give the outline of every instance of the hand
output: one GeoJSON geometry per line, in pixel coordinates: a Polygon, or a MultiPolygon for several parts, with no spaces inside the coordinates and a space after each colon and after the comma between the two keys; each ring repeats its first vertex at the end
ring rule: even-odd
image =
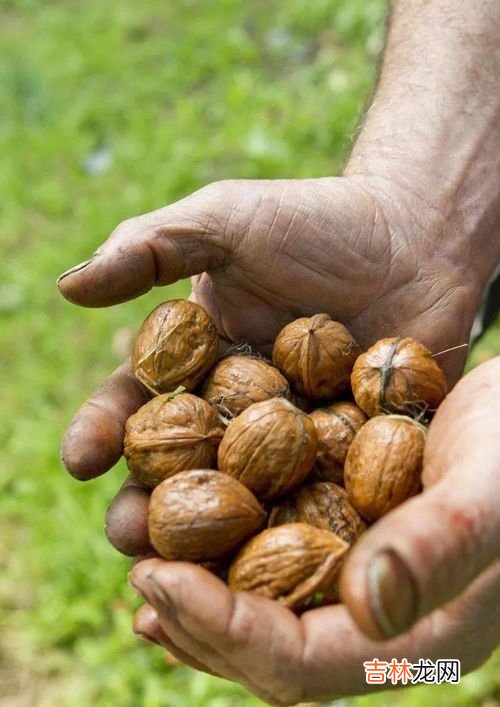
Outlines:
{"type": "MultiPolygon", "coordinates": [[[[482,662],[497,639],[498,624],[492,620],[499,585],[497,566],[466,587],[492,559],[492,547],[498,540],[498,529],[491,517],[496,480],[489,466],[497,452],[490,440],[478,450],[475,416],[491,410],[491,390],[482,389],[476,372],[461,385],[446,404],[456,428],[438,422],[448,417],[443,411],[434,421],[428,448],[436,450],[426,468],[426,484],[448,469],[447,480],[384,519],[361,542],[347,564],[341,588],[345,605],[309,612],[300,620],[278,606],[249,595],[232,596],[222,583],[196,566],[156,562],[155,581],[170,597],[169,611],[148,591],[150,564],[140,563],[132,576],[151,604],[139,613],[137,629],[145,626],[186,663],[236,679],[267,700],[285,703],[311,696],[354,693],[363,690],[362,660],[374,657],[455,656],[459,644],[466,669],[482,662]],[[368,561],[384,548],[394,551],[399,572],[385,581],[386,590],[403,596],[404,565],[410,577],[408,599],[397,605],[402,614],[391,619],[367,610],[366,576],[368,561]],[[356,625],[373,638],[381,638],[383,628],[395,634],[406,630],[417,618],[462,592],[460,599],[430,615],[409,634],[382,647],[362,635],[356,625]],[[479,487],[475,478],[467,497],[462,479],[477,471],[466,461],[481,451],[485,470],[479,487]],[[418,595],[415,613],[405,617],[402,613],[418,595]],[[464,443],[470,422],[474,445],[464,443]],[[452,521],[460,515],[467,531],[452,521]]],[[[324,310],[346,323],[365,346],[378,336],[402,332],[424,340],[434,351],[465,340],[480,289],[443,268],[442,278],[430,289],[427,279],[437,272],[440,257],[425,249],[426,236],[415,227],[409,207],[392,214],[386,188],[376,197],[375,182],[345,178],[299,182],[225,182],[207,188],[159,212],[132,220],[119,227],[89,265],[60,279],[61,290],[71,300],[95,306],[115,303],[177,278],[204,270],[194,281],[193,296],[212,313],[225,340],[251,340],[265,349],[284,322],[301,314],[324,310]],[[412,233],[411,243],[401,234],[412,233]]],[[[148,398],[124,363],[78,413],[63,443],[63,456],[68,467],[78,478],[92,478],[114,464],[121,454],[124,420],[148,398]]],[[[117,497],[108,515],[108,533],[113,543],[129,554],[147,554],[146,512],[148,491],[132,481],[117,497]]],[[[460,369],[455,360],[450,379],[460,369]]]]}
{"type": "MultiPolygon", "coordinates": [[[[217,182],[170,206],[120,224],[91,261],[64,274],[59,281],[60,292],[71,301],[88,306],[111,305],[142,294],[154,286],[167,284],[192,274],[194,299],[206,308],[216,321],[221,337],[229,341],[249,341],[266,352],[283,324],[296,317],[324,311],[344,323],[364,346],[383,336],[408,335],[420,340],[436,353],[467,341],[484,282],[479,282],[475,270],[469,267],[465,249],[461,264],[453,254],[454,267],[450,269],[446,244],[438,238],[434,247],[429,237],[429,228],[439,232],[445,227],[430,204],[426,217],[420,200],[416,209],[393,181],[359,176],[310,180],[217,182]]],[[[74,419],[63,445],[63,458],[70,472],[81,479],[95,477],[114,465],[121,455],[124,421],[147,399],[144,389],[133,379],[128,362],[105,382],[74,419]]],[[[439,358],[452,383],[461,371],[465,354],[463,348],[439,358]]]]}
{"type": "Polygon", "coordinates": [[[500,357],[476,369],[460,382],[439,410],[430,428],[424,471],[425,492],[384,517],[363,536],[350,555],[341,578],[342,605],[312,610],[297,618],[290,611],[266,599],[247,593],[231,594],[227,587],[210,573],[194,565],[151,559],[136,564],[129,580],[147,602],[135,615],[135,631],[164,647],[185,664],[239,682],[257,696],[273,705],[289,705],[305,700],[330,699],[374,690],[366,684],[362,661],[378,660],[460,658],[462,673],[480,666],[500,640],[500,559],[500,516],[497,509],[500,490],[500,357]],[[370,639],[393,638],[382,644],[370,639]]]}

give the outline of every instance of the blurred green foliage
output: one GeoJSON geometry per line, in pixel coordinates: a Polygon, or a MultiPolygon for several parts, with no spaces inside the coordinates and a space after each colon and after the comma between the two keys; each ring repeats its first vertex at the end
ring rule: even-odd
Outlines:
{"type": "MultiPolygon", "coordinates": [[[[138,301],[101,311],[78,310],[59,298],[54,284],[57,273],[90,255],[119,221],[169,202],[210,181],[224,177],[300,177],[329,175],[339,170],[373,82],[376,60],[382,44],[385,3],[381,0],[213,0],[144,0],[140,3],[115,0],[1,0],[2,43],[0,58],[0,190],[1,198],[0,323],[1,332],[0,485],[0,701],[6,705],[188,707],[246,707],[261,704],[236,686],[182,668],[166,666],[159,652],[138,643],[129,630],[134,601],[125,581],[129,563],[106,544],[102,529],[105,510],[125,472],[122,464],[103,478],[82,486],[64,474],[59,459],[59,440],[74,410],[123,356],[133,329],[159,300],[188,293],[186,282],[149,294],[138,301]]],[[[492,705],[500,701],[497,660],[455,688],[426,688],[346,702],[362,705],[492,705]]],[[[497,324],[476,352],[476,362],[500,350],[500,329],[497,324]]]]}

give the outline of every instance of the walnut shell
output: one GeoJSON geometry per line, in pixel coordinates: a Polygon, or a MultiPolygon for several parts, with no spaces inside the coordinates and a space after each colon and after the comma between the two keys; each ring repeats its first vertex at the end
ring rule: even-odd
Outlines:
{"type": "Polygon", "coordinates": [[[314,410],[309,415],[314,424],[318,441],[317,454],[313,474],[316,479],[343,484],[343,470],[347,451],[355,435],[367,419],[366,415],[358,406],[351,402],[339,402],[328,406],[314,410]]]}
{"type": "Polygon", "coordinates": [[[207,378],[201,390],[201,396],[217,409],[222,416],[229,420],[243,412],[247,408],[254,403],[277,397],[290,397],[289,384],[277,369],[262,359],[245,356],[229,356],[220,360],[207,378]]]}
{"type": "Polygon", "coordinates": [[[151,543],[157,552],[167,560],[180,560],[198,562],[205,562],[221,558],[236,548],[240,543],[253,534],[265,523],[266,513],[250,491],[236,480],[221,472],[210,470],[192,470],[180,473],[161,482],[152,492],[149,513],[149,531],[151,543]]]}
{"type": "Polygon", "coordinates": [[[283,398],[275,398],[251,405],[229,424],[218,451],[218,464],[220,469],[245,485],[262,501],[267,501],[286,493],[292,488],[302,482],[311,470],[316,455],[316,436],[313,423],[307,415],[283,398]]]}
{"type": "Polygon", "coordinates": [[[181,385],[188,391],[193,390],[213,366],[218,356],[218,338],[215,323],[201,306],[192,302],[178,299],[165,302],[156,307],[143,323],[136,340],[132,356],[132,362],[135,375],[153,394],[172,392],[181,385]]]}
{"type": "Polygon", "coordinates": [[[350,386],[350,376],[355,360],[362,351],[347,329],[341,324],[332,320],[327,314],[317,314],[309,318],[300,318],[286,325],[278,335],[273,348],[273,363],[285,376],[299,394],[309,399],[318,401],[332,399],[348,390],[350,386]]]}
{"type": "Polygon", "coordinates": [[[418,417],[428,409],[435,410],[446,396],[447,386],[445,375],[427,348],[413,339],[397,337],[381,339],[358,358],[354,366],[351,377],[352,389],[356,403],[371,417],[381,413],[389,412],[405,414],[418,417]]]}
{"type": "Polygon", "coordinates": [[[230,567],[228,579],[229,588],[233,591],[249,591],[277,601],[294,610],[301,610],[311,606],[318,593],[330,599],[336,598],[336,581],[349,545],[333,533],[302,523],[290,523],[265,530],[245,544],[230,567]]]}
{"type": "Polygon", "coordinates": [[[356,435],[348,451],[344,471],[345,486],[351,502],[361,515],[368,521],[376,520],[415,494],[420,490],[423,455],[427,431],[425,427],[411,418],[398,415],[381,415],[370,419],[356,435]]]}
{"type": "Polygon", "coordinates": [[[154,487],[164,479],[182,471],[215,466],[218,446],[224,434],[217,412],[205,400],[188,393],[181,393],[172,398],[169,394],[160,395],[148,402],[127,420],[124,441],[124,454],[129,468],[135,477],[150,487],[154,487]]]}
{"type": "Polygon", "coordinates": [[[366,524],[350,502],[347,492],[341,487],[331,482],[316,482],[311,484],[307,484],[296,490],[272,508],[268,521],[268,528],[294,522],[302,522],[332,532],[350,544],[354,543],[367,528],[366,524]]]}

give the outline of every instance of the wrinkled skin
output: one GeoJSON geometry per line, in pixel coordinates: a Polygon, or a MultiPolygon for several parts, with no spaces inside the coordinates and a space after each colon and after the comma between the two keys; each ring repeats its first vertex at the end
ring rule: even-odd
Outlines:
{"type": "MultiPolygon", "coordinates": [[[[270,352],[273,339],[286,322],[298,316],[324,311],[344,323],[365,348],[379,338],[403,332],[423,342],[434,354],[467,341],[483,285],[465,265],[448,268],[446,244],[433,247],[405,195],[395,184],[390,195],[386,181],[356,177],[290,181],[232,181],[215,183],[168,207],[122,223],[89,263],[66,273],[58,282],[62,294],[71,301],[86,306],[108,306],[138,296],[154,286],[170,283],[193,274],[193,298],[207,309],[216,322],[222,338],[232,341],[249,341],[270,352]]],[[[81,479],[104,473],[121,455],[123,423],[148,397],[130,374],[130,363],[125,362],[75,419],[63,446],[63,457],[70,471],[81,479]],[[82,448],[81,439],[87,435],[100,443],[82,448]]],[[[459,349],[438,358],[452,384],[463,368],[465,349],[459,349]]],[[[444,229],[446,224],[436,223],[436,229],[444,229]]]]}
{"type": "MultiPolygon", "coordinates": [[[[429,440],[430,457],[424,476],[426,484],[444,475],[434,488],[392,512],[366,533],[347,562],[341,582],[344,605],[310,611],[300,619],[273,603],[245,593],[233,596],[221,582],[200,567],[152,560],[137,564],[131,578],[148,603],[136,616],[135,631],[151,636],[188,665],[233,679],[272,704],[289,704],[303,699],[359,693],[366,689],[361,660],[388,657],[452,656],[462,658],[465,671],[484,661],[499,638],[498,597],[500,569],[495,559],[500,535],[498,515],[494,503],[500,489],[498,440],[488,433],[478,445],[477,418],[498,425],[500,361],[496,360],[475,371],[459,385],[434,421],[429,440]],[[398,592],[401,611],[390,631],[401,636],[384,645],[373,641],[387,636],[369,608],[366,579],[369,560],[387,547],[407,566],[385,579],[385,593],[398,592]],[[408,604],[400,593],[403,573],[418,595],[418,611],[409,619],[401,614],[408,604]],[[408,633],[416,618],[429,614],[408,633]]],[[[382,336],[405,334],[419,339],[434,353],[466,341],[482,285],[463,267],[448,268],[444,243],[435,251],[402,191],[373,179],[340,178],[302,181],[225,182],[212,185],[175,204],[120,225],[90,264],[64,276],[58,284],[63,294],[73,302],[89,306],[106,306],[137,296],[150,288],[193,274],[193,298],[209,310],[225,340],[249,340],[267,351],[278,330],[291,318],[323,311],[345,323],[364,347],[382,336]]],[[[126,363],[107,380],[76,416],[63,442],[63,459],[70,472],[82,480],[105,473],[121,455],[124,422],[147,398],[126,363]]],[[[142,488],[138,505],[129,485],[115,501],[106,532],[117,546],[127,549],[121,526],[111,521],[144,511],[142,488]]],[[[462,369],[464,352],[459,350],[439,358],[452,384],[462,369]]]]}
{"type": "MultiPolygon", "coordinates": [[[[227,181],[217,182],[170,206],[122,223],[88,266],[60,280],[60,290],[71,301],[88,306],[109,306],[136,296],[152,288],[193,274],[193,298],[205,307],[217,323],[220,334],[230,341],[248,341],[270,352],[275,335],[291,319],[324,311],[344,323],[364,347],[384,336],[406,334],[424,343],[433,353],[467,341],[481,288],[466,267],[447,268],[446,245],[430,243],[417,208],[401,188],[378,179],[355,176],[309,180],[227,181]]],[[[461,352],[440,361],[453,381],[459,376],[465,353],[461,352]]],[[[434,226],[438,231],[447,225],[438,221],[434,226]]]]}

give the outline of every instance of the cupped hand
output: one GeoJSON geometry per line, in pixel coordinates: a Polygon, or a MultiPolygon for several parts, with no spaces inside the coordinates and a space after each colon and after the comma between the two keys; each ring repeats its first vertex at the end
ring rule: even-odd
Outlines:
{"type": "Polygon", "coordinates": [[[147,602],[135,615],[135,631],[167,649],[186,665],[241,683],[254,694],[273,705],[289,705],[306,700],[331,699],[377,689],[366,683],[363,662],[374,658],[389,662],[394,658],[416,663],[421,659],[460,659],[462,674],[481,665],[500,640],[500,516],[497,505],[500,486],[500,357],[474,370],[458,384],[438,412],[430,428],[424,471],[425,492],[384,517],[364,535],[350,554],[341,576],[341,594],[344,604],[312,610],[298,618],[280,605],[244,591],[232,594],[218,578],[194,565],[151,559],[137,563],[130,576],[131,584],[147,602]]]}
{"type": "MultiPolygon", "coordinates": [[[[437,415],[430,432],[424,482],[430,489],[381,520],[353,550],[342,577],[343,605],[311,611],[299,619],[281,607],[252,595],[232,595],[215,577],[193,566],[151,560],[137,565],[132,578],[149,602],[136,621],[145,620],[154,635],[184,662],[239,681],[271,703],[289,704],[302,698],[356,693],[364,690],[363,660],[375,657],[461,657],[469,670],[482,662],[498,639],[498,596],[500,568],[492,563],[498,554],[499,522],[494,504],[499,486],[499,448],[492,434],[479,443],[485,409],[498,420],[498,361],[478,369],[461,383],[437,415]],[[383,645],[375,639],[399,635],[383,645]]],[[[363,346],[384,335],[413,335],[435,352],[466,342],[482,286],[441,236],[446,228],[432,208],[417,207],[392,183],[357,177],[301,181],[223,182],[210,186],[177,203],[120,225],[91,261],[60,277],[59,288],[69,300],[89,307],[114,304],[185,276],[193,276],[193,297],[211,313],[224,340],[249,342],[267,351],[278,330],[294,317],[324,311],[346,324],[363,346]]],[[[93,478],[110,468],[121,457],[125,419],[149,398],[126,362],[100,387],[76,415],[63,441],[63,459],[70,472],[82,479],[93,478]]],[[[148,554],[146,515],[148,491],[135,482],[129,482],[116,498],[108,515],[108,534],[115,546],[132,555],[148,554]]],[[[463,366],[463,350],[441,359],[452,384],[463,366]]]]}
{"type": "MultiPolygon", "coordinates": [[[[458,255],[444,223],[429,199],[428,205],[415,201],[392,181],[358,176],[304,180],[226,181],[215,183],[176,203],[120,224],[90,261],[77,266],[61,276],[58,285],[64,297],[85,307],[112,305],[140,295],[152,288],[189,276],[193,278],[192,298],[205,307],[215,320],[221,337],[231,342],[246,341],[267,352],[280,328],[298,316],[325,312],[344,323],[364,347],[382,336],[410,335],[425,343],[434,354],[467,341],[482,287],[464,255],[458,255]]],[[[63,443],[63,459],[70,472],[79,478],[90,478],[105,472],[121,456],[124,422],[146,399],[144,390],[133,378],[127,363],[108,379],[76,416],[63,443]]],[[[455,382],[463,368],[464,348],[439,358],[451,382],[455,382]]]]}

